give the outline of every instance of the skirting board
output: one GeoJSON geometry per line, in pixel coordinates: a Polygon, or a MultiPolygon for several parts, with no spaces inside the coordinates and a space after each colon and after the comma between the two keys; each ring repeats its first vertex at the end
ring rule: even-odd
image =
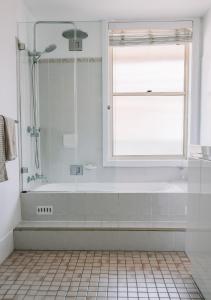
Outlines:
{"type": "Polygon", "coordinates": [[[13,231],[10,231],[9,233],[0,240],[0,264],[10,255],[13,250],[14,246],[13,239],[13,231]]]}
{"type": "Polygon", "coordinates": [[[20,250],[110,250],[157,251],[185,251],[185,231],[111,231],[96,231],[89,230],[84,231],[64,230],[22,230],[14,230],[14,237],[15,249],[20,250]]]}

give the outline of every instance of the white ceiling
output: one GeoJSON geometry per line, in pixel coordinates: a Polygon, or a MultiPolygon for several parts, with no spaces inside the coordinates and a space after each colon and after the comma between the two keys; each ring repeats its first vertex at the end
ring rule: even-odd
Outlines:
{"type": "Polygon", "coordinates": [[[38,19],[54,19],[83,20],[93,20],[116,19],[149,19],[172,18],[179,18],[203,16],[211,5],[211,0],[24,0],[26,5],[34,17],[38,19]]]}

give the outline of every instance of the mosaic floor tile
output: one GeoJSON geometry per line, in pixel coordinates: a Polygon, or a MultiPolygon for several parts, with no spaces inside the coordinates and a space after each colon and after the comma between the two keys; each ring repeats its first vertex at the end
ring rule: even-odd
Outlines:
{"type": "Polygon", "coordinates": [[[155,300],[199,300],[203,299],[202,295],[195,284],[190,272],[190,262],[185,253],[181,252],[149,252],[127,251],[15,251],[0,266],[0,299],[16,300],[41,300],[45,299],[66,300],[124,300],[128,299],[155,300]]]}

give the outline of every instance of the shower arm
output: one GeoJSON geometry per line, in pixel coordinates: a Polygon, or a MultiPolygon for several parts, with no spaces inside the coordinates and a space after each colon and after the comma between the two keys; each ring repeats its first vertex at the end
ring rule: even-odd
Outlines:
{"type": "Polygon", "coordinates": [[[37,25],[42,24],[69,24],[73,25],[75,33],[75,38],[76,36],[76,26],[74,22],[70,21],[38,21],[34,23],[33,30],[34,37],[33,44],[33,50],[35,54],[36,52],[36,41],[37,43],[36,39],[37,29],[37,25]]]}

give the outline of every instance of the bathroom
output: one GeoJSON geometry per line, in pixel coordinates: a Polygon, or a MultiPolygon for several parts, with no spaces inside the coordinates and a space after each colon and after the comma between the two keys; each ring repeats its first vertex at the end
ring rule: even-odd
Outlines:
{"type": "Polygon", "coordinates": [[[210,72],[211,0],[170,1],[165,0],[135,1],[132,6],[129,0],[100,3],[95,0],[62,0],[9,0],[0,4],[0,33],[2,44],[0,63],[0,220],[0,299],[177,299],[211,299],[210,200],[211,161],[210,114],[210,72]],[[9,158],[8,148],[14,155],[9,158]]]}

